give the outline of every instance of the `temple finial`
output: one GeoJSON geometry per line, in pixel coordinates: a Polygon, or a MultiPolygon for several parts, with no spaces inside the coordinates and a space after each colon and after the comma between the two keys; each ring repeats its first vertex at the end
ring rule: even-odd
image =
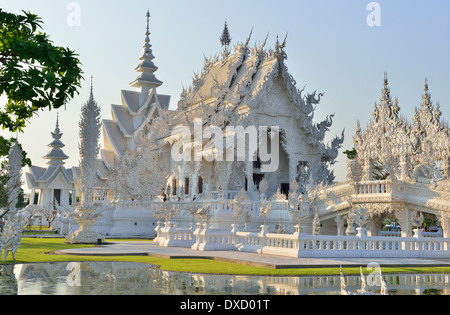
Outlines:
{"type": "Polygon", "coordinates": [[[384,85],[386,89],[388,86],[388,75],[386,71],[384,74],[384,85]]]}
{"type": "Polygon", "coordinates": [[[91,74],[91,81],[90,96],[90,100],[93,100],[94,99],[93,92],[93,77],[91,74]]]}
{"type": "Polygon", "coordinates": [[[147,36],[150,35],[149,29],[150,15],[150,11],[148,10],[146,15],[147,19],[147,34],[146,34],[147,36]]]}
{"type": "Polygon", "coordinates": [[[232,39],[229,32],[228,25],[227,21],[225,19],[225,23],[224,28],[222,34],[220,38],[220,41],[223,47],[225,52],[228,52],[229,47],[232,39]]]}
{"type": "Polygon", "coordinates": [[[154,74],[158,69],[153,62],[154,57],[152,50],[152,46],[150,42],[150,12],[151,11],[147,10],[146,17],[146,25],[145,40],[140,58],[139,57],[140,62],[136,70],[139,74],[136,80],[131,83],[130,82],[130,86],[136,87],[142,91],[142,88],[147,91],[151,88],[161,86],[163,82],[159,81],[154,74]]]}

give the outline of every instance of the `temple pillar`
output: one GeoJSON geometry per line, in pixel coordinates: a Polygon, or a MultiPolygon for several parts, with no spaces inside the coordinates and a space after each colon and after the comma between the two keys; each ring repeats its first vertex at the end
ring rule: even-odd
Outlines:
{"type": "Polygon", "coordinates": [[[401,227],[401,236],[404,237],[411,237],[413,236],[412,232],[411,215],[412,212],[407,208],[406,207],[402,210],[395,210],[395,216],[399,223],[401,227]]]}
{"type": "Polygon", "coordinates": [[[35,197],[35,190],[36,189],[32,188],[30,197],[30,201],[29,204],[32,205],[36,203],[34,203],[35,197]]]}
{"type": "Polygon", "coordinates": [[[382,219],[383,217],[380,215],[372,217],[372,218],[366,225],[369,237],[370,236],[379,236],[378,233],[380,229],[381,231],[382,219]]]}
{"type": "Polygon", "coordinates": [[[450,218],[447,214],[441,213],[437,216],[438,219],[443,232],[443,237],[446,238],[450,238],[450,218]]]}
{"type": "Polygon", "coordinates": [[[337,227],[337,236],[341,236],[345,235],[345,228],[344,230],[345,224],[345,217],[340,215],[337,215],[334,220],[335,220],[337,227]]]}
{"type": "Polygon", "coordinates": [[[181,167],[178,173],[178,179],[177,192],[177,196],[181,197],[184,196],[185,179],[186,163],[186,159],[183,159],[181,165],[181,167]]]}
{"type": "Polygon", "coordinates": [[[190,195],[191,201],[197,195],[198,183],[198,179],[200,166],[200,162],[199,161],[195,161],[194,163],[192,179],[192,189],[189,190],[191,197],[190,195]]]}
{"type": "Polygon", "coordinates": [[[41,188],[38,193],[38,205],[42,205],[42,198],[43,192],[41,188]]]}

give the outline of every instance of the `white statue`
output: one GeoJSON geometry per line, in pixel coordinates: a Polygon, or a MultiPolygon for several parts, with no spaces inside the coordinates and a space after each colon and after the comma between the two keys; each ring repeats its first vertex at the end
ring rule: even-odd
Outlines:
{"type": "Polygon", "coordinates": [[[9,252],[11,251],[13,260],[15,260],[15,254],[21,243],[22,235],[24,228],[22,221],[22,215],[16,207],[21,185],[22,165],[23,153],[17,142],[15,142],[10,149],[8,157],[8,178],[6,187],[8,198],[8,207],[1,217],[3,217],[7,220],[0,236],[0,254],[3,250],[3,261],[5,261],[9,252]]]}
{"type": "Polygon", "coordinates": [[[81,176],[80,174],[81,187],[80,202],[77,208],[71,215],[78,222],[80,226],[79,230],[67,237],[67,243],[96,243],[100,240],[104,240],[104,236],[102,236],[97,232],[92,229],[93,225],[102,214],[101,212],[105,211],[108,206],[104,206],[100,207],[94,204],[94,196],[96,183],[97,169],[97,158],[100,148],[99,143],[101,122],[100,121],[100,108],[94,99],[92,85],[91,92],[89,101],[85,103],[82,108],[81,119],[79,125],[80,144],[79,145],[81,176]]]}

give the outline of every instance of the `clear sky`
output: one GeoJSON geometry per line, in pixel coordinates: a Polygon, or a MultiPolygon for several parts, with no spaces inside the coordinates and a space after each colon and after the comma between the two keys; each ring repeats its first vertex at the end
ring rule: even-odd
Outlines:
{"type": "MultiPolygon", "coordinates": [[[[65,109],[59,109],[61,131],[65,134],[61,140],[66,144],[65,153],[70,156],[66,167],[78,166],[78,125],[81,107],[89,97],[90,75],[94,75],[94,94],[102,109],[102,118],[111,119],[110,104],[120,104],[120,89],[131,89],[128,84],[136,78],[135,70],[144,40],[147,8],[151,13],[150,29],[155,63],[159,68],[156,76],[165,83],[158,89],[158,93],[172,95],[171,107],[176,108],[182,86],[188,86],[192,80],[193,72],[202,69],[204,57],[217,54],[221,49],[219,38],[226,19],[234,42],[244,42],[253,27],[252,43],[264,40],[269,32],[268,46],[274,47],[277,34],[281,37],[288,33],[286,52],[288,56],[287,65],[300,88],[306,85],[305,92],[326,92],[316,111],[315,121],[320,122],[329,114],[335,114],[334,124],[327,140],[345,130],[346,139],[343,150],[351,149],[357,119],[364,126],[369,123],[374,105],[380,98],[384,72],[388,73],[392,96],[399,98],[400,112],[411,120],[414,108],[420,105],[425,78],[428,79],[433,100],[440,103],[444,119],[448,120],[450,110],[450,2],[446,0],[379,0],[381,26],[370,27],[367,23],[369,0],[229,0],[225,1],[209,0],[129,0],[125,1],[87,0],[0,0],[0,6],[3,10],[16,13],[25,10],[39,15],[44,21],[44,29],[56,45],[69,47],[80,55],[85,81],[79,95],[70,102],[65,109]],[[79,26],[67,22],[79,6],[79,26]]],[[[47,145],[51,142],[50,132],[55,129],[56,111],[47,111],[34,118],[19,139],[35,165],[45,166],[44,156],[48,151],[47,145]]],[[[341,154],[335,167],[338,180],[345,180],[345,157],[341,154]]]]}

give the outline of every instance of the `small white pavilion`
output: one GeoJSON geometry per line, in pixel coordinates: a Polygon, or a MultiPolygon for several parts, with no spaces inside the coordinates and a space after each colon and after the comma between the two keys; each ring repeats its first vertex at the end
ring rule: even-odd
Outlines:
{"type": "Polygon", "coordinates": [[[59,118],[58,116],[55,130],[51,133],[53,140],[48,146],[52,149],[44,157],[47,161],[48,167],[44,168],[33,165],[29,168],[30,172],[25,174],[28,187],[31,191],[31,204],[42,206],[54,205],[68,206],[73,203],[76,199],[72,169],[66,169],[64,166],[65,162],[69,157],[64,153],[62,149],[65,145],[61,141],[62,134],[59,127],[59,118]]]}

